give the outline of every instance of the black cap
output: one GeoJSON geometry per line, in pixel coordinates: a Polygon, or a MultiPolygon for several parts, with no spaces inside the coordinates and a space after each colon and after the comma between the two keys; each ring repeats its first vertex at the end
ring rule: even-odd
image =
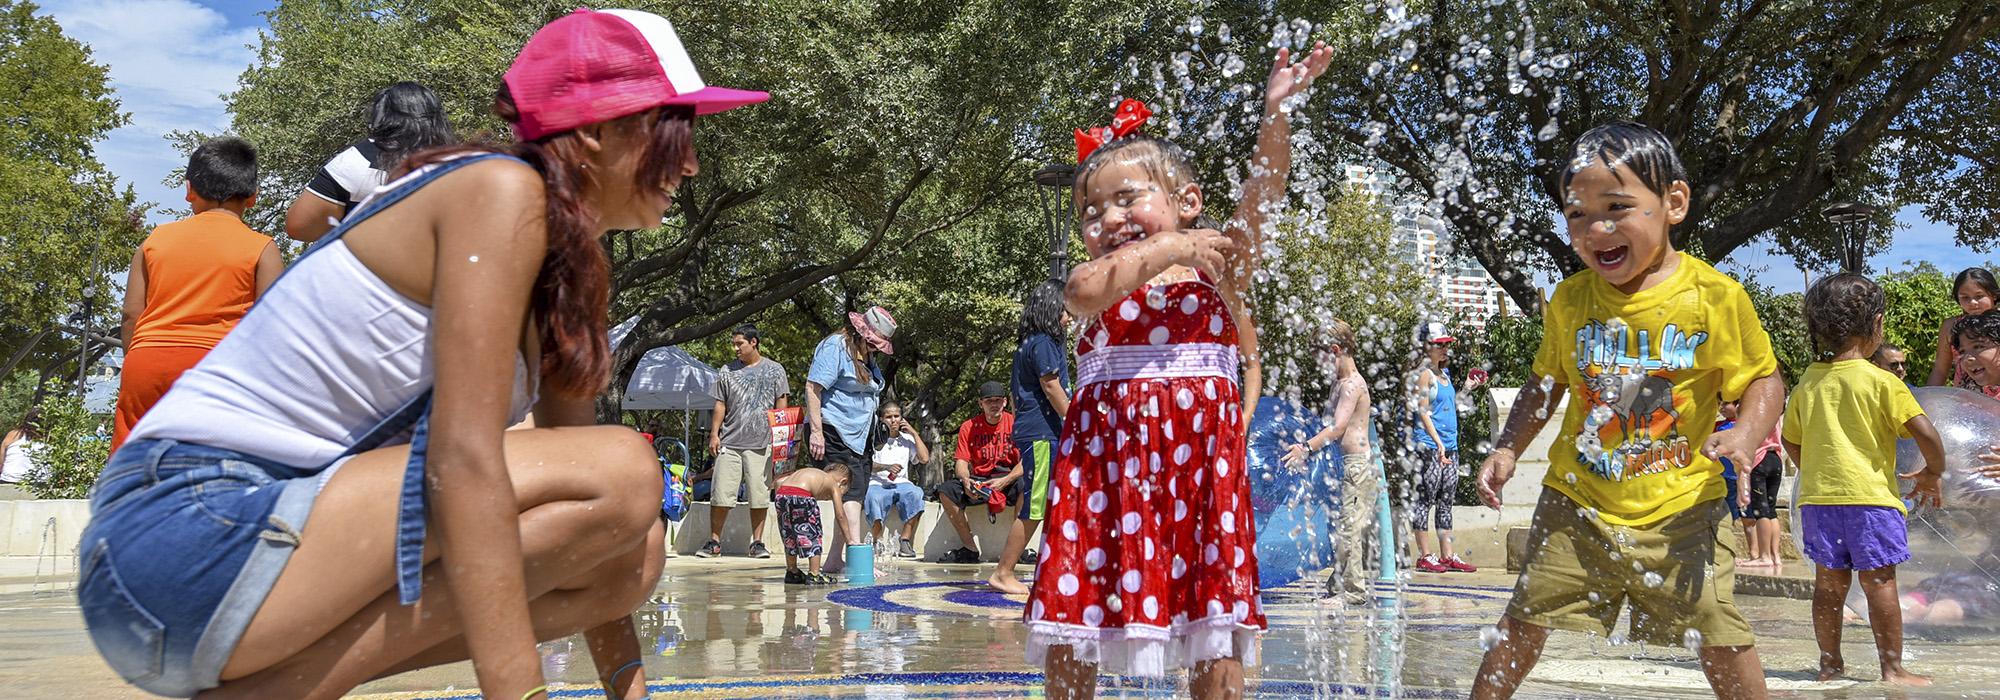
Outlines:
{"type": "Polygon", "coordinates": [[[1009,393],[1006,386],[996,381],[987,381],[980,386],[980,398],[1006,397],[1009,393]]]}

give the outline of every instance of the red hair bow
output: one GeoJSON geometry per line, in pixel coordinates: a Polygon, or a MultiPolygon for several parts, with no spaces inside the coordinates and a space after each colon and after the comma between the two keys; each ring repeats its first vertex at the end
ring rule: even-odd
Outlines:
{"type": "Polygon", "coordinates": [[[1075,129],[1075,141],[1077,149],[1077,159],[1080,164],[1093,152],[1111,141],[1129,136],[1148,120],[1153,113],[1138,99],[1126,98],[1119,104],[1110,127],[1093,127],[1089,130],[1075,129]]]}

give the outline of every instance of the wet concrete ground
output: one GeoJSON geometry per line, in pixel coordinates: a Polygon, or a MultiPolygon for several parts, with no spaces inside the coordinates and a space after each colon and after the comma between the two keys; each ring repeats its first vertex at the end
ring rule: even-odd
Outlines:
{"type": "MultiPolygon", "coordinates": [[[[658,596],[637,615],[647,649],[646,668],[656,697],[739,697],[990,698],[1039,697],[1041,678],[1021,657],[1026,628],[1019,621],[1020,603],[983,588],[984,567],[902,563],[888,564],[875,587],[786,587],[779,560],[670,558],[658,596]]],[[[1263,663],[1252,672],[1252,697],[1386,695],[1391,675],[1406,698],[1463,697],[1479,658],[1479,629],[1501,615],[1513,577],[1507,573],[1416,575],[1404,587],[1400,669],[1387,677],[1379,671],[1383,623],[1372,609],[1330,605],[1302,586],[1266,592],[1272,629],[1262,642],[1263,663]]],[[[1876,698],[1991,697],[2000,685],[2000,635],[1962,631],[1910,639],[1908,664],[1940,681],[1932,688],[1908,693],[1873,682],[1874,652],[1865,626],[1848,626],[1846,650],[1851,679],[1829,684],[1811,681],[1817,658],[1806,601],[1745,595],[1738,601],[1758,634],[1774,697],[1876,698]]],[[[83,631],[73,596],[61,594],[0,594],[0,694],[9,697],[146,697],[121,683],[95,654],[83,631]]],[[[1709,694],[1689,651],[1621,645],[1582,635],[1556,633],[1521,697],[1699,697],[1709,694]]],[[[354,691],[365,698],[477,698],[470,664],[457,664],[373,682],[354,691]]],[[[544,644],[544,670],[561,698],[598,698],[587,653],[579,640],[544,644]]],[[[1184,683],[1108,678],[1100,691],[1106,697],[1184,697],[1184,683]]]]}

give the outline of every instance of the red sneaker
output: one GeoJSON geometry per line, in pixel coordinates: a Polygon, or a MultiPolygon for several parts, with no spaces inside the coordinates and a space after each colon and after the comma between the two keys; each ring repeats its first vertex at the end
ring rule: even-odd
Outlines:
{"type": "Polygon", "coordinates": [[[1414,567],[1420,571],[1432,573],[1444,573],[1451,570],[1437,559],[1434,555],[1421,558],[1416,563],[1414,567]]]}
{"type": "Polygon", "coordinates": [[[1460,572],[1477,572],[1477,568],[1454,555],[1441,561],[1441,565],[1444,570],[1460,572]]]}

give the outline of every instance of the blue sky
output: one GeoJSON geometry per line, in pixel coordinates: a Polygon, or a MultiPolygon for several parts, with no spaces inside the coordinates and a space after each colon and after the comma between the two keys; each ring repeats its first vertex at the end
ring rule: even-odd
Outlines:
{"type": "MultiPolygon", "coordinates": [[[[259,13],[273,6],[269,0],[44,0],[43,11],[59,20],[67,34],[91,46],[96,60],[110,67],[112,82],[133,124],[115,131],[99,148],[98,156],[121,180],[134,186],[141,199],[157,203],[152,220],[164,221],[163,209],[181,205],[181,188],[161,183],[163,177],[181,164],[182,158],[162,137],[173,130],[227,131],[228,121],[220,96],[234,89],[238,75],[254,60],[253,45],[264,22],[259,13]]],[[[1875,271],[1901,268],[1912,260],[1927,260],[1950,272],[1988,256],[1956,246],[1950,228],[1927,221],[1915,209],[1906,209],[1897,218],[1907,226],[1898,232],[1892,249],[1870,260],[1875,271]]],[[[1737,252],[1722,268],[1733,273],[1757,271],[1760,279],[1782,291],[1797,291],[1803,278],[1792,260],[1769,252],[1769,243],[1756,242],[1737,252]]],[[[291,193],[268,193],[263,206],[285,206],[291,193]]]]}
{"type": "Polygon", "coordinates": [[[133,185],[141,200],[155,202],[154,222],[163,221],[162,208],[183,206],[181,188],[164,185],[162,179],[185,160],[163,137],[173,130],[226,131],[229,122],[220,96],[234,88],[238,76],[253,60],[258,28],[265,25],[258,13],[272,6],[270,2],[197,2],[193,0],[41,0],[42,12],[58,20],[66,34],[90,46],[94,60],[109,67],[111,80],[123,110],[130,114],[132,123],[115,131],[97,148],[97,155],[122,182],[133,185]]]}

